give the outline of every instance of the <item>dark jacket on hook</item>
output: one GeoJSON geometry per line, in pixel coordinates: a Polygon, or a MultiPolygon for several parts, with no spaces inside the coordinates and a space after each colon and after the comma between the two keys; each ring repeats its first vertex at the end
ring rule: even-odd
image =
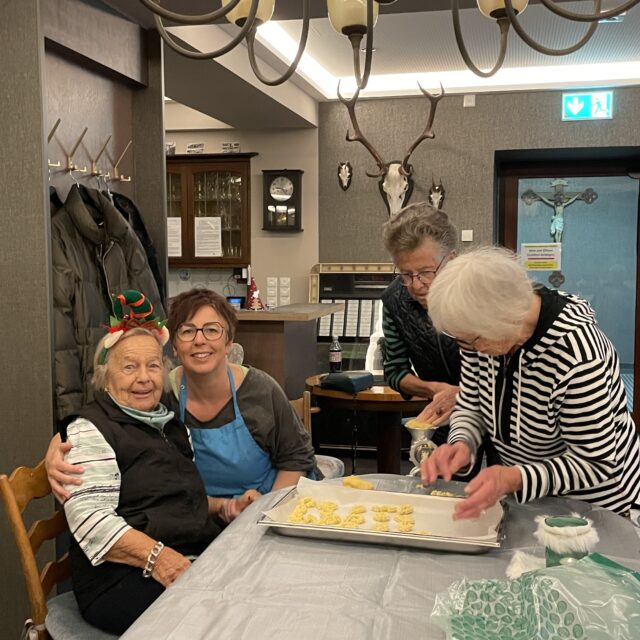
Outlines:
{"type": "Polygon", "coordinates": [[[58,419],[76,412],[93,398],[90,381],[93,370],[93,358],[97,344],[103,335],[112,313],[111,296],[127,289],[139,290],[148,297],[160,317],[164,316],[162,301],[143,248],[132,228],[106,197],[97,191],[73,185],[63,206],[52,218],[52,250],[55,329],[56,402],[58,419]]]}
{"type": "Polygon", "coordinates": [[[141,214],[133,201],[125,195],[119,193],[113,192],[112,197],[113,203],[116,208],[125,218],[129,223],[140,241],[146,253],[150,268],[155,279],[162,299],[165,299],[166,291],[165,293],[164,279],[158,261],[156,249],[150,237],[141,214]]]}

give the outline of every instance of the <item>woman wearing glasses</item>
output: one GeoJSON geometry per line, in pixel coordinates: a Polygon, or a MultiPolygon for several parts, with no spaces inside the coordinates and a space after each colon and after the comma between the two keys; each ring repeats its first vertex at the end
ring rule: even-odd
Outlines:
{"type": "MultiPolygon", "coordinates": [[[[382,293],[383,311],[383,330],[385,338],[384,373],[390,386],[406,396],[424,397],[431,400],[417,419],[435,425],[445,425],[455,404],[460,376],[460,356],[458,347],[454,340],[440,334],[435,330],[430,317],[428,301],[430,287],[442,268],[456,256],[457,232],[445,213],[425,203],[416,203],[405,208],[385,224],[383,234],[385,246],[393,259],[399,277],[382,293]]],[[[432,435],[437,445],[447,441],[448,428],[443,426],[432,435]]],[[[489,442],[487,450],[488,457],[493,459],[495,455],[489,442]]],[[[473,474],[480,469],[482,458],[480,454],[473,474]]]]}
{"type": "Polygon", "coordinates": [[[496,247],[486,247],[461,256],[444,268],[429,292],[429,309],[435,328],[452,336],[462,350],[460,391],[450,422],[449,444],[441,446],[422,465],[422,482],[434,482],[439,475],[446,479],[471,463],[478,445],[486,434],[491,438],[503,463],[483,469],[467,486],[469,497],[456,506],[455,518],[473,518],[507,494],[514,494],[519,503],[550,495],[571,496],[627,515],[640,489],[640,442],[628,408],[616,350],[596,324],[595,313],[584,299],[533,284],[513,253],[496,247]]]}
{"type": "MultiPolygon", "coordinates": [[[[226,522],[235,518],[249,500],[260,494],[294,484],[304,475],[315,477],[316,472],[314,452],[308,435],[277,382],[262,370],[228,363],[227,356],[231,350],[238,323],[235,310],[221,295],[205,288],[195,288],[173,298],[168,323],[174,354],[182,364],[170,372],[170,393],[163,400],[189,430],[196,465],[203,479],[208,496],[228,498],[220,515],[226,522]]],[[[60,484],[80,484],[79,470],[63,462],[62,455],[68,445],[59,446],[59,439],[54,439],[47,454],[47,466],[52,489],[61,502],[70,494],[60,484]]]]}
{"type": "Polygon", "coordinates": [[[203,478],[208,496],[237,496],[248,490],[264,493],[297,483],[300,476],[314,474],[315,460],[310,439],[279,385],[266,373],[257,369],[227,363],[227,356],[232,347],[238,321],[235,311],[223,297],[211,290],[196,288],[177,296],[171,303],[168,327],[173,337],[174,353],[182,364],[170,373],[174,410],[190,431],[197,466],[203,478]]]}
{"type": "Polygon", "coordinates": [[[437,425],[446,422],[454,405],[458,388],[460,365],[458,349],[454,341],[439,336],[434,329],[429,315],[427,300],[430,286],[440,269],[456,255],[457,232],[445,213],[425,203],[418,203],[407,206],[383,226],[383,238],[385,246],[392,257],[398,276],[382,294],[383,310],[383,330],[385,341],[384,374],[391,387],[407,396],[426,397],[432,401],[419,416],[419,420],[437,425]]]}

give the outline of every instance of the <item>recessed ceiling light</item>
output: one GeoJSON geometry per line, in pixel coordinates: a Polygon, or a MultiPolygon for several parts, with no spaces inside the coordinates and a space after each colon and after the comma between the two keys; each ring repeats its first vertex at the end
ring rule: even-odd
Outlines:
{"type": "Polygon", "coordinates": [[[608,18],[605,18],[598,21],[598,22],[602,24],[607,23],[622,23],[626,14],[626,12],[622,13],[622,14],[608,18]]]}

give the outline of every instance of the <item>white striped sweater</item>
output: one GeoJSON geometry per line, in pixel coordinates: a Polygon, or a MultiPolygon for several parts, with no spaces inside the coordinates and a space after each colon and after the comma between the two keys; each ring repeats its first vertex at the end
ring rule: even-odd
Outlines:
{"type": "Polygon", "coordinates": [[[640,493],[640,440],[627,406],[624,388],[620,376],[618,357],[612,344],[597,326],[594,313],[587,302],[575,296],[566,295],[567,304],[536,344],[513,355],[518,360],[506,369],[507,359],[463,350],[460,391],[452,416],[449,442],[466,441],[475,453],[484,432],[489,431],[503,464],[520,468],[522,487],[515,497],[521,503],[549,495],[569,496],[594,503],[617,512],[627,511],[640,493]]]}

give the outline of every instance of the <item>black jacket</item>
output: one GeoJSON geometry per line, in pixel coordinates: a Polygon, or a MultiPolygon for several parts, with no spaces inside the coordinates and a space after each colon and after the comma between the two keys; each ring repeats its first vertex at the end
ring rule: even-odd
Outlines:
{"type": "Polygon", "coordinates": [[[156,282],[162,300],[166,299],[166,294],[163,275],[159,265],[156,249],[149,235],[141,214],[133,201],[122,194],[112,193],[113,204],[129,223],[139,239],[146,254],[150,268],[156,282]]]}
{"type": "Polygon", "coordinates": [[[386,288],[381,297],[385,308],[391,316],[417,375],[421,380],[458,385],[460,380],[460,355],[458,346],[452,338],[437,333],[426,310],[410,296],[398,278],[386,288]]]}

